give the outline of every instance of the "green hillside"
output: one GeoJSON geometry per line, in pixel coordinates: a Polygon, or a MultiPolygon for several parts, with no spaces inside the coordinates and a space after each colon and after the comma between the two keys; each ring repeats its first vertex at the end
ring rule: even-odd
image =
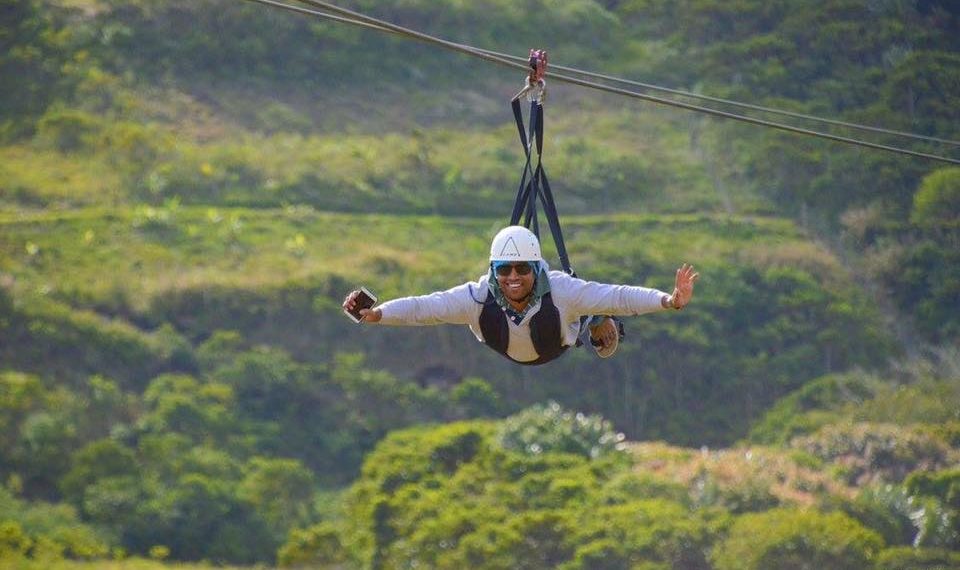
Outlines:
{"type": "Polygon", "coordinates": [[[809,243],[788,221],[699,215],[566,218],[568,238],[577,248],[572,260],[582,276],[603,281],[638,283],[669,289],[673,269],[682,259],[695,263],[710,281],[698,298],[699,311],[675,315],[658,315],[629,321],[630,338],[614,368],[598,370],[587,349],[542,370],[517,369],[482,350],[467,330],[359,329],[339,314],[339,299],[355,284],[366,283],[385,298],[446,288],[483,274],[487,238],[498,226],[494,220],[367,216],[320,213],[303,207],[272,211],[171,206],[155,209],[144,206],[126,215],[91,210],[83,214],[39,214],[6,223],[10,287],[8,337],[18,342],[9,346],[5,360],[20,370],[41,374],[53,370],[81,385],[88,374],[107,374],[128,387],[142,387],[159,371],[195,372],[196,347],[220,331],[238,331],[248,345],[266,343],[292,353],[294,359],[325,363],[339,353],[364,352],[372,365],[386,367],[399,377],[428,383],[431,373],[454,378],[480,377],[492,383],[514,410],[549,396],[607,414],[632,435],[692,443],[722,443],[744,435],[751,421],[780,396],[821,374],[854,366],[882,368],[895,345],[866,298],[845,298],[838,293],[856,286],[833,255],[809,243]],[[667,405],[638,417],[636,410],[654,402],[667,405]],[[677,416],[670,411],[676,406],[699,412],[677,416]],[[62,274],[62,260],[69,260],[70,273],[62,274]]]}
{"type": "MultiPolygon", "coordinates": [[[[200,568],[208,564],[304,566],[314,568],[797,568],[960,569],[960,355],[960,169],[935,162],[793,135],[548,81],[545,156],[574,268],[585,279],[671,289],[676,266],[692,262],[702,276],[689,309],[626,320],[627,336],[615,358],[601,361],[586,347],[542,368],[513,367],[457,327],[403,328],[353,325],[339,310],[344,294],[362,283],[386,299],[452,287],[485,273],[489,240],[507,220],[523,162],[508,104],[523,74],[413,42],[240,1],[0,0],[0,566],[33,570],[200,568]]],[[[960,139],[960,12],[950,1],[836,0],[807,5],[781,0],[574,0],[566,2],[349,1],[345,6],[453,40],[516,54],[545,46],[552,62],[797,112],[898,129],[950,141],[960,139]]],[[[800,126],[956,158],[956,146],[790,120],[800,126]]]]}

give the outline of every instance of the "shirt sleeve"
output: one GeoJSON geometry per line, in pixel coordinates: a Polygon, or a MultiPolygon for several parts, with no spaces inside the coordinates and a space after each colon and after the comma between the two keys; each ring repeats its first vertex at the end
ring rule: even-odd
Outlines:
{"type": "Polygon", "coordinates": [[[478,291],[478,283],[467,283],[448,290],[425,295],[400,298],[389,301],[379,306],[382,313],[381,325],[411,325],[415,326],[445,324],[471,324],[483,300],[478,291]]]}
{"type": "Polygon", "coordinates": [[[580,315],[608,315],[623,316],[638,315],[663,310],[662,299],[670,296],[666,293],[657,289],[635,286],[606,284],[575,278],[561,272],[550,272],[551,287],[562,294],[563,302],[570,308],[571,312],[580,315]]]}

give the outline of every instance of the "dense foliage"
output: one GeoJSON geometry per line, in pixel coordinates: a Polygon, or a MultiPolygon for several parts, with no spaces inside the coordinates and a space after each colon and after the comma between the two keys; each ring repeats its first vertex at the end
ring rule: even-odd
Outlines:
{"type": "MultiPolygon", "coordinates": [[[[86,557],[105,554],[109,548],[147,555],[154,546],[164,546],[172,559],[246,562],[271,559],[290,529],[316,522],[321,511],[315,495],[318,483],[328,487],[352,479],[364,453],[390,430],[420,422],[455,419],[468,413],[456,394],[449,395],[403,383],[386,373],[366,371],[358,357],[342,356],[331,369],[295,363],[279,350],[254,349],[218,354],[227,359],[201,365],[197,376],[164,373],[152,379],[141,394],[130,391],[103,377],[91,377],[84,387],[53,386],[32,375],[8,372],[0,375],[0,418],[4,421],[1,476],[19,494],[30,499],[64,501],[54,511],[67,522],[44,521],[42,526],[30,525],[29,510],[11,520],[10,533],[20,536],[11,547],[36,554],[46,542],[72,556],[86,557]],[[75,534],[59,534],[57,524],[78,528],[75,534]],[[77,517],[95,527],[96,532],[77,522],[77,517]]],[[[2,513],[21,511],[22,502],[7,493],[2,513]]],[[[486,387],[482,381],[473,380],[474,387],[486,387]]]]}
{"type": "MultiPolygon", "coordinates": [[[[509,444],[502,431],[536,433],[541,440],[566,441],[585,421],[556,407],[534,407],[499,423],[458,423],[393,432],[366,459],[361,476],[347,494],[344,517],[292,535],[281,560],[287,564],[333,565],[347,561],[365,568],[429,567],[434,568],[716,568],[807,568],[812,562],[823,568],[885,568],[896,561],[908,568],[933,562],[953,565],[960,535],[954,529],[960,511],[927,498],[956,483],[955,471],[931,477],[925,468],[917,471],[895,501],[883,496],[895,479],[881,475],[881,485],[857,491],[810,468],[817,459],[769,448],[753,447],[712,452],[645,444],[597,457],[509,444]],[[903,520],[899,533],[889,531],[903,520]]],[[[843,460],[827,459],[827,465],[842,467],[843,460]]],[[[954,462],[960,449],[952,447],[954,462]]]]}
{"type": "MultiPolygon", "coordinates": [[[[0,567],[59,568],[63,560],[162,559],[332,567],[543,568],[960,568],[960,426],[956,347],[960,330],[960,169],[589,94],[550,81],[546,158],[576,270],[589,279],[670,288],[676,265],[692,261],[703,275],[690,310],[627,321],[628,335],[615,359],[598,361],[587,347],[541,369],[517,368],[481,348],[466,330],[358,328],[340,315],[339,299],[359,282],[387,298],[453,286],[482,274],[487,242],[508,211],[522,157],[506,106],[522,75],[412,42],[234,0],[0,0],[0,567]]],[[[960,10],[949,0],[832,0],[803,6],[784,0],[350,1],[343,5],[451,39],[518,54],[546,46],[553,61],[756,103],[955,140],[960,138],[960,10]]],[[[835,133],[955,157],[954,146],[828,127],[835,133]]]]}

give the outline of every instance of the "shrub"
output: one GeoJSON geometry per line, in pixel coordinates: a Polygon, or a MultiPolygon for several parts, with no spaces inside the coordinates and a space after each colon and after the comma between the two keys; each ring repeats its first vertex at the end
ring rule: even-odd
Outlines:
{"type": "Polygon", "coordinates": [[[861,374],[835,374],[822,377],[812,381],[781,399],[752,427],[749,438],[752,442],[772,444],[782,444],[799,435],[806,435],[835,420],[838,414],[831,412],[845,403],[859,404],[870,397],[875,389],[870,385],[876,382],[861,374]]]}
{"type": "Polygon", "coordinates": [[[854,419],[859,421],[892,423],[905,426],[912,424],[939,424],[960,419],[960,392],[957,388],[957,383],[946,379],[938,381],[924,380],[907,385],[899,384],[890,384],[882,386],[873,397],[859,404],[852,410],[854,419]]]}
{"type": "Polygon", "coordinates": [[[905,486],[913,494],[937,497],[954,509],[960,509],[960,469],[952,469],[933,473],[920,471],[911,474],[905,481],[905,486]]]}
{"type": "Polygon", "coordinates": [[[951,568],[960,568],[960,553],[942,549],[938,549],[903,547],[884,549],[877,558],[875,570],[945,570],[951,568]]]}
{"type": "Polygon", "coordinates": [[[573,413],[562,409],[560,405],[552,401],[546,405],[537,405],[504,420],[499,435],[499,441],[505,449],[532,455],[553,452],[570,453],[594,459],[623,449],[624,435],[613,431],[611,423],[596,415],[588,416],[581,413],[573,413]]]}
{"type": "Polygon", "coordinates": [[[73,455],[71,468],[60,481],[60,487],[66,497],[76,504],[81,502],[86,488],[100,479],[133,475],[137,473],[137,468],[134,454],[131,450],[112,440],[104,439],[89,444],[73,455]]]}
{"type": "Polygon", "coordinates": [[[861,484],[873,481],[901,482],[910,472],[919,469],[935,469],[943,466],[948,458],[950,450],[942,441],[919,429],[885,424],[844,423],[826,426],[812,436],[795,439],[791,444],[820,458],[841,465],[846,472],[847,482],[861,484]]]}
{"type": "Polygon", "coordinates": [[[338,532],[330,522],[323,522],[304,529],[296,529],[292,530],[286,543],[280,549],[277,556],[278,564],[283,567],[293,567],[304,566],[314,568],[337,564],[345,561],[346,557],[338,532]]]}
{"type": "Polygon", "coordinates": [[[217,330],[196,349],[196,356],[200,369],[205,372],[212,372],[220,366],[228,365],[236,359],[239,354],[245,351],[248,347],[243,337],[239,332],[232,330],[217,330]]]}
{"type": "MultiPolygon", "coordinates": [[[[610,539],[600,539],[578,548],[574,553],[573,559],[558,567],[562,570],[631,570],[632,566],[630,558],[624,546],[618,541],[610,539]]],[[[664,569],[669,568],[665,564],[664,569]]]]}
{"type": "Polygon", "coordinates": [[[682,504],[690,503],[687,489],[685,486],[664,477],[660,477],[644,472],[626,472],[612,477],[603,487],[600,492],[600,502],[608,505],[621,504],[635,500],[659,498],[666,499],[682,504]]]}
{"type": "Polygon", "coordinates": [[[703,467],[693,480],[691,492],[693,504],[699,507],[712,506],[721,507],[735,514],[763,511],[779,505],[782,501],[773,493],[774,481],[767,473],[751,473],[748,469],[741,466],[739,475],[725,481],[721,479],[722,473],[712,472],[703,467]]]}
{"type": "Polygon", "coordinates": [[[915,487],[909,483],[907,486],[884,485],[865,489],[854,501],[840,506],[843,510],[867,526],[881,533],[888,545],[911,545],[915,547],[930,547],[953,548],[960,547],[960,513],[948,507],[935,495],[915,494],[915,487]]]}
{"type": "Polygon", "coordinates": [[[16,521],[7,521],[0,522],[0,560],[26,555],[32,544],[32,540],[24,533],[22,528],[16,521]]]}
{"type": "Polygon", "coordinates": [[[467,418],[484,417],[496,417],[502,408],[499,394],[485,381],[478,378],[468,378],[456,386],[451,392],[451,400],[467,418]]]}
{"type": "Polygon", "coordinates": [[[822,514],[817,512],[792,509],[775,509],[767,512],[744,515],[735,520],[727,537],[712,554],[712,560],[718,570],[764,570],[768,569],[791,570],[826,568],[833,570],[862,570],[870,565],[883,545],[883,539],[843,513],[822,514]]]}
{"type": "Polygon", "coordinates": [[[913,545],[923,547],[936,547],[957,549],[960,545],[960,513],[944,507],[940,501],[934,498],[924,497],[917,500],[917,510],[914,522],[919,531],[914,539],[913,545]]]}
{"type": "Polygon", "coordinates": [[[860,492],[855,499],[842,501],[838,506],[841,510],[867,527],[878,532],[888,545],[912,545],[917,532],[915,521],[923,514],[918,512],[920,508],[902,486],[887,484],[868,487],[860,492]]]}
{"type": "Polygon", "coordinates": [[[692,513],[679,503],[662,499],[632,501],[624,504],[599,507],[583,514],[578,521],[575,541],[578,546],[571,562],[563,566],[563,569],[634,568],[637,563],[662,564],[668,568],[682,568],[686,570],[706,570],[710,568],[706,557],[715,537],[705,516],[711,516],[711,512],[692,513]],[[597,565],[601,553],[611,554],[609,566],[597,565]],[[611,549],[610,542],[617,545],[611,549]]]}
{"type": "Polygon", "coordinates": [[[94,144],[95,138],[100,127],[96,118],[86,112],[70,109],[60,109],[47,112],[38,124],[38,136],[42,139],[49,142],[53,147],[62,152],[73,152],[88,149],[94,144]]]}
{"type": "Polygon", "coordinates": [[[952,167],[937,170],[926,176],[923,180],[917,192],[914,196],[913,210],[911,214],[911,221],[922,224],[926,224],[950,221],[954,221],[960,218],[960,168],[952,167]]]}
{"type": "Polygon", "coordinates": [[[26,554],[34,559],[59,558],[66,556],[72,558],[92,559],[104,556],[110,549],[95,529],[83,523],[78,519],[76,511],[68,505],[21,501],[14,497],[5,489],[0,486],[0,560],[5,550],[10,554],[26,554]]]}
{"type": "Polygon", "coordinates": [[[565,513],[552,511],[533,511],[519,514],[508,519],[505,523],[494,521],[463,538],[453,559],[460,563],[449,566],[464,568],[502,568],[525,569],[553,568],[570,559],[573,553],[570,541],[573,532],[572,521],[565,513]]]}
{"type": "Polygon", "coordinates": [[[253,506],[256,512],[275,532],[281,534],[277,538],[280,543],[289,530],[293,527],[311,522],[312,515],[311,502],[315,483],[313,473],[302,465],[298,460],[260,457],[254,457],[246,466],[247,473],[238,490],[238,495],[253,506]]]}

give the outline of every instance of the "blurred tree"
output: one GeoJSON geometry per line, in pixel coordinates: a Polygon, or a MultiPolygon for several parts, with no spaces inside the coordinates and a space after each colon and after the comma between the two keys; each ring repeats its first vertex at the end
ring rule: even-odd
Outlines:
{"type": "Polygon", "coordinates": [[[157,543],[169,547],[171,558],[178,560],[195,560],[206,559],[223,563],[248,564],[260,560],[272,560],[276,546],[266,525],[245,502],[236,495],[236,484],[196,473],[186,473],[170,486],[161,486],[149,490],[148,498],[137,506],[137,514],[125,531],[127,544],[132,551],[144,553],[157,543]]]}
{"type": "Polygon", "coordinates": [[[202,371],[208,373],[231,362],[242,352],[247,348],[246,341],[239,331],[233,331],[217,330],[196,349],[197,359],[202,371]]]}
{"type": "Polygon", "coordinates": [[[117,477],[137,476],[139,472],[133,451],[115,441],[106,439],[94,442],[87,445],[72,456],[72,466],[60,481],[60,487],[65,499],[69,500],[76,505],[81,506],[86,488],[101,479],[117,477]]]}
{"type": "Polygon", "coordinates": [[[624,435],[614,431],[611,423],[598,416],[590,416],[565,410],[555,402],[550,402],[544,406],[535,406],[512,416],[504,420],[499,433],[499,441],[505,449],[524,454],[533,455],[544,453],[568,453],[582,456],[589,459],[596,459],[620,450],[624,435]]]}
{"type": "Polygon", "coordinates": [[[20,525],[14,521],[4,521],[0,523],[0,561],[4,560],[11,562],[17,558],[25,556],[31,547],[33,542],[23,531],[20,525]]]}
{"type": "Polygon", "coordinates": [[[0,84],[0,139],[13,135],[29,133],[32,127],[31,120],[40,115],[60,93],[57,87],[62,80],[61,69],[66,53],[57,44],[63,37],[57,35],[50,20],[48,11],[39,9],[35,0],[0,0],[0,77],[5,78],[0,84]]]}
{"type": "Polygon", "coordinates": [[[707,557],[713,538],[705,519],[691,513],[681,504],[662,499],[634,500],[622,504],[599,507],[596,511],[582,515],[576,529],[578,547],[571,562],[560,567],[566,570],[586,570],[594,568],[632,568],[639,563],[694,570],[712,570],[707,557]],[[609,559],[602,559],[603,555],[610,555],[609,559]]]}
{"type": "Polygon", "coordinates": [[[541,511],[521,512],[504,522],[494,522],[489,525],[481,525],[476,531],[463,538],[450,567],[457,567],[458,563],[464,567],[483,569],[508,568],[531,570],[542,568],[555,568],[572,557],[573,551],[570,539],[573,532],[570,518],[564,512],[541,511]]]}
{"type": "Polygon", "coordinates": [[[944,168],[935,171],[925,177],[914,197],[913,210],[911,214],[911,221],[921,225],[932,225],[960,221],[960,168],[944,168]]]}
{"type": "Polygon", "coordinates": [[[498,394],[489,383],[479,378],[468,378],[458,384],[451,390],[450,397],[452,404],[460,409],[460,412],[464,418],[496,417],[501,411],[503,407],[498,394]]]}
{"type": "Polygon", "coordinates": [[[883,545],[883,540],[874,532],[866,529],[849,517],[840,513],[827,514],[793,509],[776,509],[769,512],[743,515],[734,521],[727,537],[712,554],[711,559],[718,570],[756,570],[774,568],[789,570],[828,568],[836,570],[860,570],[871,566],[883,545]]]}
{"type": "Polygon", "coordinates": [[[314,517],[312,502],[314,491],[314,478],[312,472],[307,469],[297,460],[254,457],[246,466],[246,474],[238,489],[238,496],[253,506],[257,514],[266,522],[279,546],[292,528],[305,526],[311,522],[314,517]]]}
{"type": "MultiPolygon", "coordinates": [[[[43,404],[47,394],[39,378],[35,376],[11,371],[2,371],[0,375],[0,456],[8,458],[12,457],[15,444],[18,438],[20,424],[33,412],[38,410],[43,404]]],[[[0,467],[0,472],[7,474],[6,470],[14,467],[4,462],[0,467]]]]}
{"type": "Polygon", "coordinates": [[[233,390],[227,385],[214,382],[203,384],[191,376],[181,375],[161,375],[152,380],[142,398],[147,407],[147,411],[139,421],[140,428],[150,433],[164,434],[175,432],[188,436],[198,443],[206,441],[224,443],[235,434],[237,420],[232,409],[235,399],[233,390]]]}
{"type": "Polygon", "coordinates": [[[76,427],[71,419],[61,414],[45,411],[38,411],[27,417],[21,425],[19,438],[13,454],[14,463],[23,482],[24,493],[28,496],[53,500],[58,497],[57,482],[69,470],[71,453],[77,444],[76,435],[76,427]]]}
{"type": "Polygon", "coordinates": [[[339,564],[346,562],[347,558],[337,530],[330,522],[322,522],[304,529],[294,529],[290,534],[289,538],[279,551],[277,557],[280,567],[312,567],[323,568],[327,566],[335,567],[339,564]]]}
{"type": "Polygon", "coordinates": [[[877,558],[876,570],[937,570],[960,567],[960,553],[946,549],[926,548],[916,548],[908,546],[884,549],[877,558]]]}

